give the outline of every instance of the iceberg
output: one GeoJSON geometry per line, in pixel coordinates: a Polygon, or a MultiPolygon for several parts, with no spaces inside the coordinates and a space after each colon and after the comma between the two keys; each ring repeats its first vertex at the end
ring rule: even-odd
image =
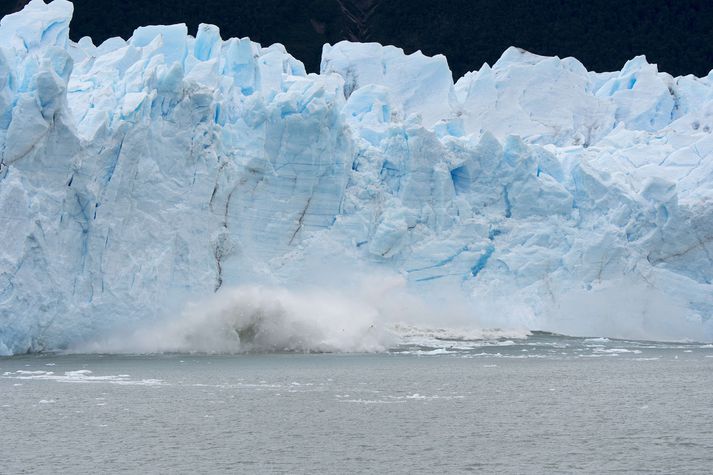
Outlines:
{"type": "MultiPolygon", "coordinates": [[[[0,354],[64,349],[110,333],[181,314],[189,303],[255,283],[288,288],[311,282],[349,295],[350,273],[396,275],[404,285],[376,300],[399,299],[400,292],[449,303],[458,300],[475,326],[486,328],[524,328],[588,336],[713,341],[713,72],[706,77],[672,77],[638,56],[617,72],[592,73],[574,58],[541,57],[512,47],[496,62],[453,81],[445,56],[408,55],[393,46],[342,42],[324,47],[320,74],[311,74],[279,44],[265,47],[246,39],[222,39],[217,26],[201,25],[193,37],[184,25],[141,27],[128,40],[113,38],[95,46],[89,37],[73,43],[68,37],[73,6],[68,0],[32,0],[22,11],[2,18],[0,33],[0,354]]],[[[378,322],[392,305],[348,306],[378,322]]],[[[431,324],[441,327],[447,319],[447,305],[432,307],[431,324]]],[[[310,304],[298,299],[303,319],[310,304]]],[[[334,318],[350,319],[350,312],[334,312],[334,318]]],[[[359,319],[366,333],[373,326],[359,319]]]]}

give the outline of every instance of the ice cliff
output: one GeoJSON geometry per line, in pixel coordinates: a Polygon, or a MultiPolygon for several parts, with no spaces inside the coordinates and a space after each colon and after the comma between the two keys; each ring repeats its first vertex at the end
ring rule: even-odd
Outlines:
{"type": "Polygon", "coordinates": [[[302,284],[316,274],[334,275],[334,286],[350,286],[343,269],[400,275],[411,294],[461,297],[473,307],[473,325],[637,338],[713,340],[713,77],[671,77],[640,56],[610,74],[589,72],[576,59],[538,56],[510,47],[499,60],[453,82],[446,58],[404,53],[396,47],[342,42],[324,47],[320,74],[311,74],[279,44],[263,47],[247,39],[222,39],[216,26],[201,25],[193,38],[184,25],[142,27],[127,41],[115,37],[96,47],[88,37],[74,44],[68,37],[71,2],[32,0],[22,12],[4,17],[0,25],[0,354],[67,347],[105,333],[180,313],[187,302],[255,282],[285,287],[302,284]]]}

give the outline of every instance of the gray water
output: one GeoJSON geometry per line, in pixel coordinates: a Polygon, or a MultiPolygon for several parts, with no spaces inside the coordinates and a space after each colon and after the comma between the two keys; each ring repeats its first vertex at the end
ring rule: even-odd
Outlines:
{"type": "Polygon", "coordinates": [[[570,473],[575,472],[710,473],[713,468],[713,349],[712,345],[608,341],[536,335],[525,340],[484,342],[448,342],[441,347],[402,346],[388,353],[368,355],[324,354],[267,354],[224,356],[170,355],[140,356],[92,355],[35,355],[0,359],[0,473],[397,473],[570,473]]]}

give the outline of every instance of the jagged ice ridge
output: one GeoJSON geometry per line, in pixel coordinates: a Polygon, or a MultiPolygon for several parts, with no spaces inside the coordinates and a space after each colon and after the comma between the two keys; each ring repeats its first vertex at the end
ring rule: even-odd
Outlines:
{"type": "MultiPolygon", "coordinates": [[[[538,56],[510,47],[499,60],[454,82],[445,57],[405,53],[396,47],[343,42],[324,47],[320,74],[311,74],[279,44],[264,47],[247,39],[221,39],[217,26],[200,25],[194,38],[183,25],[141,27],[128,41],[115,37],[96,47],[88,37],[74,44],[68,35],[73,6],[67,0],[33,0],[20,12],[1,19],[0,35],[0,354],[65,348],[100,335],[180,313],[187,302],[255,281],[290,288],[320,274],[353,268],[403,276],[406,291],[424,296],[461,296],[472,309],[474,326],[540,329],[568,333],[636,338],[713,340],[713,77],[671,77],[639,56],[614,73],[589,72],[576,59],[538,56]]],[[[295,349],[375,349],[359,344],[359,332],[346,347],[317,335],[315,345],[292,336],[267,344],[295,349]]],[[[347,277],[335,277],[335,285],[349,285],[347,277]]],[[[369,314],[368,329],[382,317],[369,314]]]]}

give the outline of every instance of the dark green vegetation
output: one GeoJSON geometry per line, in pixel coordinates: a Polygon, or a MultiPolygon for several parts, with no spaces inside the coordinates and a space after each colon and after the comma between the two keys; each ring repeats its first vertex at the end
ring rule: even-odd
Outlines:
{"type": "MultiPolygon", "coordinates": [[[[706,75],[713,66],[713,1],[709,0],[448,0],[121,0],[74,0],[75,14],[71,33],[74,40],[89,34],[97,43],[113,35],[128,38],[138,25],[186,22],[193,33],[200,22],[217,24],[221,29],[223,37],[245,36],[264,44],[283,43],[292,54],[304,62],[309,71],[318,71],[322,44],[347,39],[397,45],[410,52],[420,49],[430,55],[441,53],[446,55],[456,78],[467,71],[480,68],[483,62],[493,63],[508,46],[515,45],[539,54],[577,57],[590,69],[599,71],[620,69],[625,61],[636,55],[644,54],[662,70],[676,75],[687,74],[706,75]]],[[[28,0],[12,0],[1,3],[3,14],[20,8],[28,0]]]]}

